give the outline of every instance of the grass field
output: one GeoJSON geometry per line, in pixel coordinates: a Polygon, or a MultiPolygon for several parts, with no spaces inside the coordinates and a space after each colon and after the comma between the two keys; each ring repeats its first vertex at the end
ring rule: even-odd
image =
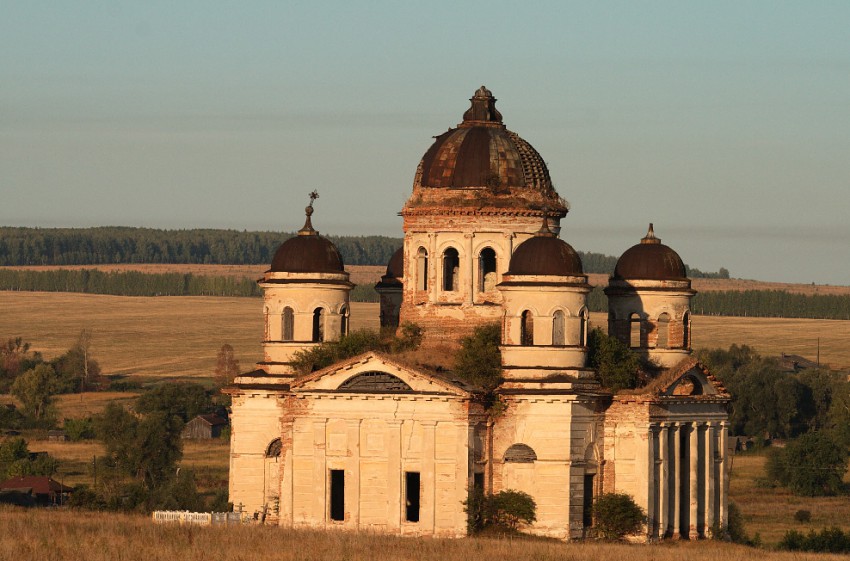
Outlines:
{"type": "Polygon", "coordinates": [[[754,558],[770,561],[811,561],[843,558],[836,556],[763,551],[719,542],[683,542],[652,546],[594,543],[564,543],[551,540],[529,539],[494,539],[472,538],[455,540],[383,536],[366,533],[295,531],[265,526],[198,527],[170,525],[155,525],[146,517],[128,515],[41,509],[17,510],[3,507],[0,511],[0,559],[20,561],[50,560],[73,561],[175,561],[207,561],[211,559],[242,561],[265,559],[280,561],[452,561],[460,560],[583,561],[614,559],[621,561],[750,561],[754,558]]]}
{"type": "MultiPolygon", "coordinates": [[[[250,369],[261,357],[262,318],[260,301],[251,298],[165,297],[152,298],[60,293],[0,292],[0,339],[21,336],[49,358],[59,355],[71,346],[82,329],[90,329],[93,334],[92,352],[105,374],[127,376],[140,381],[212,377],[217,350],[226,342],[232,345],[243,370],[250,369]]],[[[750,345],[763,354],[777,355],[783,352],[815,359],[820,338],[820,362],[839,367],[850,367],[850,321],[793,319],[695,316],[693,320],[693,347],[727,347],[733,343],[750,345]]],[[[352,303],[352,328],[378,328],[378,304],[352,303]]],[[[605,328],[607,320],[604,313],[591,314],[591,323],[605,328]]]]}

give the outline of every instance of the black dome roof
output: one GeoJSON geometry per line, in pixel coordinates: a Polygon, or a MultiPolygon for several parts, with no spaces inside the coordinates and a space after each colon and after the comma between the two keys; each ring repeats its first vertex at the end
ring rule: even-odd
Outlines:
{"type": "Polygon", "coordinates": [[[335,245],[312,228],[310,217],[313,211],[312,204],[306,208],[307,217],[304,227],[299,231],[298,235],[285,241],[277,250],[271,263],[270,272],[309,273],[344,273],[344,264],[341,256],[335,245]]]}
{"type": "Polygon", "coordinates": [[[646,237],[642,238],[641,243],[633,246],[624,252],[617,262],[613,276],[614,279],[673,280],[687,280],[687,275],[685,266],[679,255],[671,248],[661,243],[659,238],[654,235],[653,226],[651,223],[646,237]]]}
{"type": "Polygon", "coordinates": [[[509,265],[508,275],[541,275],[574,276],[583,274],[583,267],[578,253],[566,242],[556,237],[544,226],[545,231],[541,231],[533,237],[520,244],[514,252],[509,265]]]}

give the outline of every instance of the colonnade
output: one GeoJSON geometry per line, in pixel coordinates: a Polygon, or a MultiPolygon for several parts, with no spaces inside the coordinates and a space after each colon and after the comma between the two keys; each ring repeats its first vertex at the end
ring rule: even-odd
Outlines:
{"type": "Polygon", "coordinates": [[[649,428],[649,483],[647,509],[647,530],[649,539],[655,539],[668,537],[693,539],[710,536],[712,528],[725,527],[727,522],[728,480],[726,466],[728,450],[728,422],[710,421],[652,423],[649,428]]]}

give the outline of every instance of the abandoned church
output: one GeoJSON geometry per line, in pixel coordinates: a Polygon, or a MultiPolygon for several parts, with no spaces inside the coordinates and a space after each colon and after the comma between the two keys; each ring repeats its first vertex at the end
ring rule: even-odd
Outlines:
{"type": "Polygon", "coordinates": [[[381,325],[390,328],[411,323],[423,329],[422,350],[443,353],[480,325],[501,325],[502,380],[497,390],[499,414],[485,408],[478,389],[444,371],[372,351],[303,375],[292,366],[295,354],[348,333],[352,285],[336,247],[312,227],[312,202],[303,229],[281,245],[263,279],[264,358],[255,371],[239,376],[225,391],[233,397],[229,500],[282,526],[373,531],[405,535],[459,537],[468,533],[464,502],[474,487],[490,494],[509,489],[527,492],[537,502],[536,521],[523,531],[565,540],[590,536],[593,498],[608,492],[628,493],[647,514],[643,537],[699,539],[726,525],[728,497],[727,392],[691,354],[691,284],[680,256],[650,231],[622,254],[604,292],[608,300],[608,332],[657,367],[639,390],[610,391],[587,364],[589,325],[587,298],[591,289],[576,250],[558,236],[569,207],[554,189],[544,160],[528,142],[506,128],[489,89],[476,90],[460,124],[439,135],[416,167],[412,193],[402,209],[404,240],[379,283],[381,325]]]}

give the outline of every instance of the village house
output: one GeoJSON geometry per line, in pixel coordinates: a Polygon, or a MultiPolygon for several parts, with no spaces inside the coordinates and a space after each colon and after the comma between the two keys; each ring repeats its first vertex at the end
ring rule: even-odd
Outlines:
{"type": "Polygon", "coordinates": [[[338,250],[312,227],[312,201],[302,230],[280,246],[263,279],[264,358],[255,371],[239,376],[226,390],[232,397],[230,479],[230,500],[283,526],[376,531],[405,535],[461,537],[468,532],[463,502],[475,486],[490,494],[511,488],[529,493],[537,503],[537,521],[525,531],[566,540],[589,536],[593,523],[589,508],[594,498],[607,492],[629,493],[647,514],[645,539],[706,537],[727,523],[728,485],[727,392],[691,354],[691,284],[680,256],[655,235],[652,225],[641,241],[623,253],[605,289],[609,304],[608,331],[658,367],[657,374],[640,389],[614,393],[601,385],[597,372],[587,366],[589,323],[587,297],[590,290],[578,253],[558,235],[570,206],[554,190],[544,158],[526,141],[506,128],[491,91],[481,86],[459,124],[438,136],[416,167],[412,193],[402,209],[404,241],[379,284],[381,325],[390,328],[412,322],[423,329],[423,348],[449,348],[482,324],[500,324],[503,380],[497,391],[502,411],[493,416],[478,399],[480,390],[451,375],[371,351],[306,375],[298,375],[292,364],[296,352],[342,337],[349,330],[351,285],[338,250]]]}

